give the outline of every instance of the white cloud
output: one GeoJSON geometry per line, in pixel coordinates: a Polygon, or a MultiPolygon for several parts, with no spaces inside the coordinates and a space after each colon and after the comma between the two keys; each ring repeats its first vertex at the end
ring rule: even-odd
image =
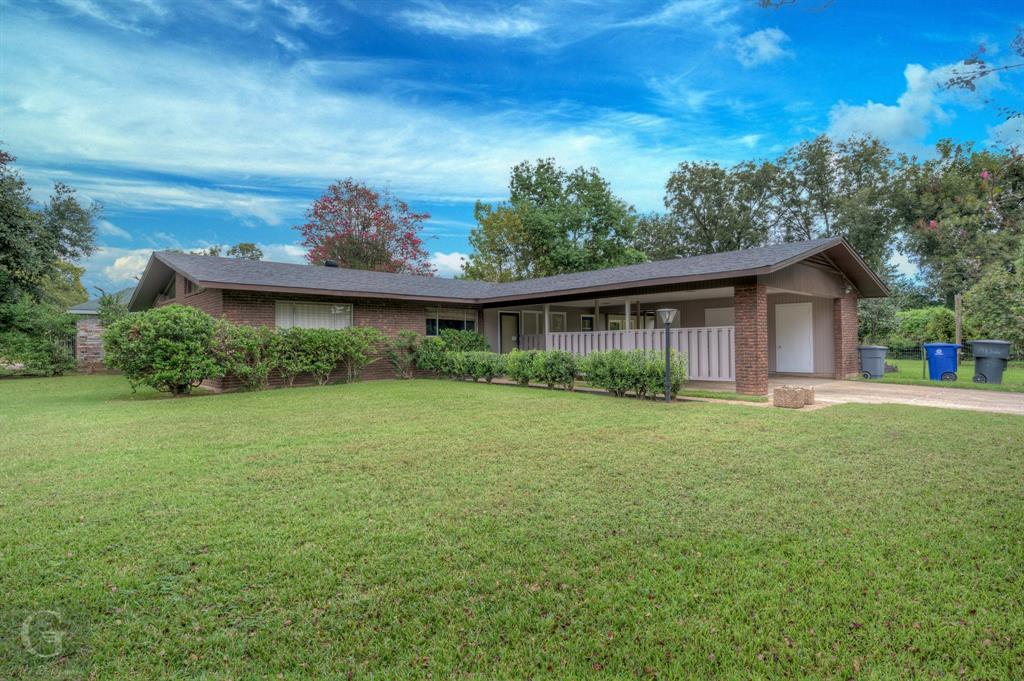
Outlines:
{"type": "Polygon", "coordinates": [[[944,107],[954,103],[972,107],[981,107],[993,89],[1001,87],[997,75],[990,76],[978,82],[976,91],[951,90],[944,87],[957,65],[947,65],[930,70],[918,64],[908,64],[904,71],[906,87],[895,104],[891,105],[869,101],[862,105],[852,105],[842,101],[833,106],[829,114],[829,135],[842,139],[852,135],[871,134],[901,149],[917,150],[934,123],[947,123],[953,114],[944,107]]]}
{"type": "Polygon", "coordinates": [[[131,239],[131,234],[125,230],[104,219],[97,220],[97,230],[100,235],[107,236],[111,236],[126,239],[131,239]]]}
{"type": "Polygon", "coordinates": [[[103,267],[102,273],[110,283],[121,284],[133,281],[142,274],[149,257],[149,252],[139,252],[131,254],[116,256],[111,264],[103,267]]]}
{"type": "MultiPolygon", "coordinates": [[[[566,166],[598,166],[624,198],[646,209],[660,206],[663,181],[681,158],[733,155],[735,142],[715,135],[707,121],[673,121],[661,128],[623,123],[622,112],[588,109],[552,123],[549,108],[488,111],[473,107],[427,105],[344,88],[345,63],[324,76],[301,60],[293,65],[241,61],[168,43],[158,44],[128,38],[114,43],[44,25],[24,25],[16,14],[5,25],[5,57],[9,65],[0,97],[5,142],[37,168],[103,162],[105,174],[68,178],[73,185],[108,203],[142,208],[163,207],[217,208],[275,224],[305,207],[321,186],[349,174],[379,186],[388,184],[404,198],[475,198],[505,195],[509,168],[523,159],[553,156],[566,166]],[[117,177],[138,171],[161,172],[194,178],[196,183],[117,177]],[[300,206],[262,188],[284,189],[304,197],[300,206]],[[245,182],[246,190],[228,190],[228,185],[245,182]],[[96,92],[119,92],[119,97],[97,97],[96,92]]],[[[368,64],[355,64],[354,72],[365,73],[368,64]]]]}
{"type": "Polygon", "coordinates": [[[439,2],[429,4],[420,9],[399,12],[399,17],[411,27],[456,38],[466,38],[476,36],[499,38],[521,38],[534,35],[544,27],[522,7],[515,7],[501,12],[473,12],[465,10],[454,10],[439,2]]]}
{"type": "Polygon", "coordinates": [[[462,264],[464,260],[468,259],[468,255],[463,253],[457,252],[446,253],[440,252],[435,252],[430,255],[430,262],[435,266],[438,276],[447,277],[452,277],[462,273],[462,264]]]}
{"type": "Polygon", "coordinates": [[[779,28],[766,28],[737,39],[735,47],[737,60],[745,67],[751,67],[771,62],[786,57],[791,57],[793,53],[782,46],[791,40],[788,35],[779,28]]]}
{"type": "Polygon", "coordinates": [[[168,9],[155,0],[119,0],[112,2],[105,0],[57,0],[58,4],[74,14],[84,16],[117,29],[142,33],[146,32],[142,25],[145,21],[154,19],[163,20],[168,14],[168,9]]]}
{"type": "Polygon", "coordinates": [[[305,49],[305,44],[300,40],[288,36],[281,33],[276,33],[274,37],[274,42],[289,52],[300,52],[305,49]]]}
{"type": "MultiPolygon", "coordinates": [[[[137,277],[141,275],[153,251],[174,248],[188,252],[206,248],[216,244],[201,241],[183,245],[167,235],[157,235],[159,243],[147,248],[125,248],[102,246],[80,264],[86,268],[85,282],[88,288],[100,287],[106,290],[113,290],[134,284],[137,277]]],[[[264,254],[264,259],[269,261],[305,264],[305,250],[296,243],[256,243],[264,254]]],[[[220,245],[226,249],[226,245],[220,245]]]]}
{"type": "Polygon", "coordinates": [[[728,22],[740,8],[740,4],[729,0],[671,0],[655,11],[620,23],[624,27],[663,27],[693,24],[730,31],[735,28],[728,22]]]}

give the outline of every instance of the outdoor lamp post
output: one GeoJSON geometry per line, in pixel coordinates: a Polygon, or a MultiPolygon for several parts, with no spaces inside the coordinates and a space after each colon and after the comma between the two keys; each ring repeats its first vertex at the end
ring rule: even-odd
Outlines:
{"type": "Polygon", "coordinates": [[[664,337],[665,353],[665,373],[664,377],[665,395],[665,402],[671,401],[671,360],[670,329],[677,312],[676,308],[663,308],[657,310],[657,314],[664,325],[665,333],[664,337]]]}

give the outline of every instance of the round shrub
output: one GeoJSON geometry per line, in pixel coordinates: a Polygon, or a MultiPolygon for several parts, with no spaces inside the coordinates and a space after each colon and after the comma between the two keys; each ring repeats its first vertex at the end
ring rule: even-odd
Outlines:
{"type": "Polygon", "coordinates": [[[272,330],[264,326],[237,325],[222,319],[215,323],[213,346],[213,353],[225,376],[237,378],[246,389],[253,390],[261,390],[267,387],[269,375],[277,362],[277,336],[272,330]]]}
{"type": "Polygon", "coordinates": [[[513,350],[504,356],[504,374],[510,379],[521,385],[528,385],[533,378],[533,361],[536,351],[527,351],[513,350]]]}
{"type": "Polygon", "coordinates": [[[221,376],[223,371],[213,352],[215,322],[209,315],[196,308],[178,305],[169,305],[127,315],[105,330],[103,337],[105,364],[124,373],[133,386],[146,385],[173,395],[185,394],[204,380],[221,376]]]}
{"type": "Polygon", "coordinates": [[[504,373],[504,356],[500,354],[484,351],[466,352],[467,369],[471,378],[475,381],[483,380],[490,384],[494,378],[500,376],[504,373]]]}
{"type": "Polygon", "coordinates": [[[552,388],[556,386],[561,386],[568,390],[573,390],[578,370],[577,359],[575,355],[564,351],[551,350],[537,352],[532,359],[531,368],[532,380],[547,384],[548,388],[552,388]]]}
{"type": "Polygon", "coordinates": [[[286,329],[277,330],[274,336],[273,349],[274,365],[282,379],[286,381],[289,387],[293,386],[295,378],[300,374],[313,372],[312,356],[309,350],[308,329],[294,327],[286,329]]]}
{"type": "Polygon", "coordinates": [[[444,374],[444,367],[445,343],[440,337],[434,336],[427,336],[422,339],[415,353],[414,361],[417,368],[424,371],[429,371],[437,375],[444,374]]]}

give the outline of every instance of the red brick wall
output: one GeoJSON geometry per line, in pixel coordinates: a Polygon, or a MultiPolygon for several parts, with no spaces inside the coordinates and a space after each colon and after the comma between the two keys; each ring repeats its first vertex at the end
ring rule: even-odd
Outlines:
{"type": "Polygon", "coordinates": [[[90,372],[103,368],[102,333],[103,327],[96,315],[83,315],[76,320],[75,357],[79,370],[90,372]]]}
{"type": "Polygon", "coordinates": [[[843,297],[834,299],[833,317],[834,349],[835,354],[834,363],[835,378],[843,379],[859,373],[858,334],[858,297],[856,293],[852,292],[843,297]]]}
{"type": "Polygon", "coordinates": [[[737,392],[754,395],[765,395],[768,390],[768,317],[767,286],[753,281],[747,283],[739,283],[734,287],[735,303],[735,333],[736,387],[737,392]]]}
{"type": "MultiPolygon", "coordinates": [[[[392,337],[402,330],[410,330],[422,335],[426,332],[426,308],[435,306],[420,302],[364,298],[345,298],[231,290],[214,290],[210,289],[172,302],[200,307],[215,317],[222,317],[236,323],[275,327],[275,304],[276,300],[353,304],[353,325],[373,327],[392,337]]],[[[395,378],[395,373],[387,359],[383,355],[367,366],[362,375],[363,379],[395,378]]],[[[215,389],[231,389],[239,386],[236,380],[228,378],[222,380],[207,382],[206,386],[215,389]]],[[[294,385],[307,385],[316,383],[311,376],[298,376],[294,385]]],[[[331,383],[345,379],[345,371],[341,367],[331,375],[331,383]]],[[[284,386],[284,381],[273,374],[269,382],[273,386],[284,386]]]]}

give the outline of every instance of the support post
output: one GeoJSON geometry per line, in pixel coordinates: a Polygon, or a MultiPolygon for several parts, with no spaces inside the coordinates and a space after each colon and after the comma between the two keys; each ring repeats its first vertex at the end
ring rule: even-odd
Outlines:
{"type": "Polygon", "coordinates": [[[664,379],[665,401],[672,402],[671,393],[671,346],[670,337],[671,321],[667,321],[665,325],[665,375],[664,379]]]}
{"type": "Polygon", "coordinates": [[[595,298],[594,311],[594,331],[600,331],[600,300],[595,298]]]}
{"type": "Polygon", "coordinates": [[[546,302],[543,306],[544,326],[544,349],[549,350],[548,334],[550,333],[550,305],[546,302]]]}
{"type": "Polygon", "coordinates": [[[631,327],[630,317],[631,319],[631,303],[628,297],[625,301],[625,330],[629,331],[631,327]]]}
{"type": "Polygon", "coordinates": [[[961,294],[955,294],[954,298],[955,306],[955,343],[958,345],[956,350],[958,365],[960,360],[961,353],[960,346],[962,343],[962,298],[961,294]]]}

